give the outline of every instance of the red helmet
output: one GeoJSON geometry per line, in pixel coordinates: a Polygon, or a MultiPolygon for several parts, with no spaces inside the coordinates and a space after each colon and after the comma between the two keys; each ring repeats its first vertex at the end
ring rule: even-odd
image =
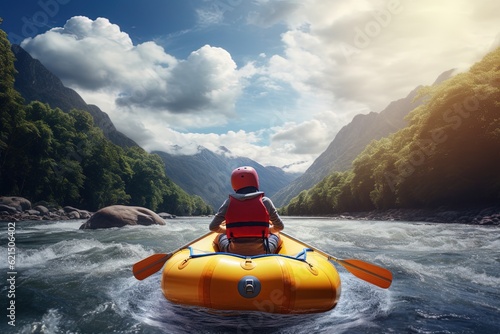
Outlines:
{"type": "Polygon", "coordinates": [[[236,191],[243,188],[247,187],[252,186],[258,189],[259,187],[258,175],[255,169],[251,167],[247,166],[242,166],[244,167],[239,167],[234,170],[231,175],[231,180],[232,188],[236,191]]]}

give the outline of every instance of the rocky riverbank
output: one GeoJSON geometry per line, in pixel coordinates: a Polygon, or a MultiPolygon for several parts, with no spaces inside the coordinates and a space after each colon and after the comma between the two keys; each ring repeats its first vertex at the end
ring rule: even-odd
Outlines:
{"type": "Polygon", "coordinates": [[[452,223],[482,225],[500,225],[500,205],[495,206],[481,207],[458,209],[439,208],[437,209],[401,209],[379,210],[364,212],[356,212],[344,213],[333,217],[341,219],[371,220],[394,221],[407,221],[418,222],[441,223],[452,223]]]}
{"type": "Polygon", "coordinates": [[[32,206],[31,202],[27,199],[22,197],[8,196],[2,196],[0,199],[0,221],[14,221],[37,220],[60,220],[83,219],[87,219],[91,217],[92,213],[86,210],[79,209],[69,206],[61,207],[57,205],[46,202],[37,203],[32,206]]]}
{"type": "MultiPolygon", "coordinates": [[[[483,225],[500,225],[500,205],[469,208],[459,209],[442,208],[434,209],[400,209],[378,210],[363,212],[350,212],[332,216],[332,218],[337,219],[372,220],[391,221],[404,221],[438,223],[453,223],[483,225]]],[[[50,220],[90,219],[94,213],[86,210],[82,210],[69,206],[61,207],[43,202],[37,203],[33,206],[29,200],[19,197],[0,196],[0,221],[50,220]]],[[[171,219],[176,216],[168,213],[157,213],[163,219],[171,219]]]]}
{"type": "MultiPolygon", "coordinates": [[[[48,221],[69,220],[89,219],[95,214],[92,212],[68,206],[61,207],[56,204],[45,202],[41,202],[33,204],[27,198],[12,196],[0,196],[0,222],[14,222],[32,220],[48,221]]],[[[171,219],[177,216],[167,213],[158,213],[158,216],[164,219],[171,219]]]]}

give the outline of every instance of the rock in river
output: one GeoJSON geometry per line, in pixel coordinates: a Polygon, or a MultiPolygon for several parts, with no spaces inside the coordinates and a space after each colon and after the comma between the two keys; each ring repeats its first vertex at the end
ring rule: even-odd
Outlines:
{"type": "Polygon", "coordinates": [[[122,227],[128,225],[151,225],[156,224],[161,225],[165,225],[165,221],[154,212],[146,208],[133,206],[113,205],[101,209],[92,215],[93,216],[80,226],[80,229],[92,229],[116,227],[122,227]]]}

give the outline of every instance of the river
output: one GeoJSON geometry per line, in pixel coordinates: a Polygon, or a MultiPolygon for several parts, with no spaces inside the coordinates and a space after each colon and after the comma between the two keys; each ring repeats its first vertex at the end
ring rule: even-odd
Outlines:
{"type": "Polygon", "coordinates": [[[8,223],[0,223],[1,269],[3,278],[1,285],[1,333],[242,333],[496,333],[500,333],[500,230],[498,226],[369,221],[335,220],[324,218],[283,217],[288,233],[338,258],[355,258],[375,263],[392,271],[394,278],[392,286],[387,290],[365,283],[335,263],[342,279],[342,292],[338,306],[329,312],[309,315],[283,315],[256,313],[223,313],[171,304],[163,296],[160,289],[160,272],[138,282],[131,273],[131,265],[154,253],[165,253],[175,249],[206,232],[210,218],[179,218],[168,221],[166,226],[143,226],[97,230],[78,230],[82,221],[36,222],[17,222],[11,236],[15,237],[15,261],[10,269],[8,261],[8,223]],[[16,310],[7,310],[12,300],[16,310]],[[14,322],[8,316],[14,314],[14,322]]]}

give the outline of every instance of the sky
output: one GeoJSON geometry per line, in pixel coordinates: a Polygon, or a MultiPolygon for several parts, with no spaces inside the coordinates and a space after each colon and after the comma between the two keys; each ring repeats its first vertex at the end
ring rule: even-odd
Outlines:
{"type": "Polygon", "coordinates": [[[148,151],[158,150],[176,154],[194,154],[202,147],[226,154],[251,158],[263,165],[281,167],[290,172],[304,172],[332,141],[339,130],[350,122],[355,115],[381,111],[392,101],[402,98],[419,85],[431,85],[441,73],[450,69],[464,71],[500,44],[500,1],[494,0],[151,0],[144,1],[132,0],[3,0],[0,4],[1,29],[7,32],[11,43],[19,44],[61,79],[65,85],[77,91],[87,103],[96,105],[109,115],[116,127],[148,151]]]}

